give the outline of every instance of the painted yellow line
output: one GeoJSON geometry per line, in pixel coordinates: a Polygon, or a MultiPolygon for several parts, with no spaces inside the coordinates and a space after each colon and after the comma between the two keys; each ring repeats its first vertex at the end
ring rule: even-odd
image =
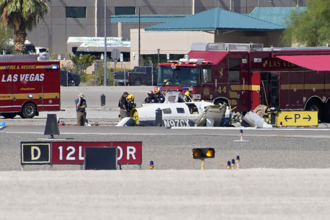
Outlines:
{"type": "Polygon", "coordinates": [[[260,85],[250,85],[249,90],[252,91],[260,91],[260,85]]]}
{"type": "Polygon", "coordinates": [[[14,98],[21,100],[22,99],[30,99],[30,98],[27,96],[31,94],[34,96],[31,99],[39,99],[41,96],[44,99],[55,99],[55,98],[59,99],[60,97],[59,93],[25,93],[18,93],[14,94],[0,94],[0,100],[12,100],[14,98]]]}
{"type": "Polygon", "coordinates": [[[32,90],[32,91],[36,89],[34,88],[22,88],[19,90],[23,91],[28,90],[32,90]]]}
{"type": "Polygon", "coordinates": [[[236,106],[237,104],[237,100],[229,100],[229,104],[232,106],[236,106]]]}
{"type": "MultiPolygon", "coordinates": [[[[318,89],[316,90],[330,89],[330,84],[281,84],[281,90],[295,90],[293,89],[300,90],[307,90],[318,89]]],[[[260,91],[260,85],[245,85],[244,88],[245,91],[260,91]]],[[[230,91],[241,91],[243,90],[243,86],[242,84],[240,85],[230,85],[230,91]]]]}
{"type": "MultiPolygon", "coordinates": [[[[260,85],[251,85],[245,84],[244,86],[244,90],[247,91],[260,91],[260,85]]],[[[242,91],[243,89],[243,85],[231,85],[230,88],[231,91],[242,91]]]]}
{"type": "Polygon", "coordinates": [[[237,98],[238,96],[237,92],[233,92],[229,91],[229,98],[237,98]]]}
{"type": "Polygon", "coordinates": [[[305,89],[315,89],[313,88],[318,89],[324,89],[325,88],[325,84],[305,84],[305,89]]]}
{"type": "Polygon", "coordinates": [[[5,68],[9,70],[17,69],[18,70],[26,70],[41,69],[48,69],[48,66],[50,69],[54,65],[59,69],[59,65],[53,64],[47,64],[49,65],[10,65],[0,66],[0,70],[4,70],[5,68]],[[46,66],[46,68],[44,67],[46,66]]]}

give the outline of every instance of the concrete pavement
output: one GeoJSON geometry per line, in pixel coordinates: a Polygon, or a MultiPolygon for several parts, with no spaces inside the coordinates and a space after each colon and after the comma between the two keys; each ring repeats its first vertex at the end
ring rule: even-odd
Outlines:
{"type": "Polygon", "coordinates": [[[0,218],[9,220],[50,219],[187,219],[288,219],[327,219],[330,214],[330,187],[328,187],[330,178],[330,169],[249,169],[245,170],[192,170],[115,171],[46,171],[24,172],[1,172],[0,179],[0,218]]]}

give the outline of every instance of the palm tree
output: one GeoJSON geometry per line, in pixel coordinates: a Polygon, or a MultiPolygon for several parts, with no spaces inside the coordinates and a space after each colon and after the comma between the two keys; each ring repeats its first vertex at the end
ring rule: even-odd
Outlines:
{"type": "Polygon", "coordinates": [[[25,42],[27,34],[25,29],[32,30],[33,26],[36,26],[39,19],[42,20],[49,10],[47,3],[45,3],[49,0],[0,0],[0,8],[1,22],[5,25],[14,28],[14,41],[15,43],[14,48],[15,54],[24,54],[25,50],[25,42]]]}

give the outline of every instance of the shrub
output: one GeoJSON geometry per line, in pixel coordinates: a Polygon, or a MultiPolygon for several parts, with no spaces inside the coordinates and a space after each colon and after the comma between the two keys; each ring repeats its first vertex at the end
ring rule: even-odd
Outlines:
{"type": "Polygon", "coordinates": [[[81,82],[86,82],[87,75],[86,74],[82,74],[81,76],[80,74],[81,82]]]}
{"type": "Polygon", "coordinates": [[[71,71],[78,74],[82,77],[86,72],[86,68],[89,66],[91,66],[94,62],[96,58],[94,55],[86,54],[85,55],[79,56],[69,56],[71,61],[73,62],[73,68],[71,71]]]}

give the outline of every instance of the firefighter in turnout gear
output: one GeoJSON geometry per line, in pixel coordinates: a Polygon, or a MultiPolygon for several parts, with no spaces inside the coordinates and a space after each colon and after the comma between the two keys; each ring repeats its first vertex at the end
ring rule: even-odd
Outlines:
{"type": "Polygon", "coordinates": [[[156,103],[164,103],[165,99],[164,95],[159,91],[157,91],[156,94],[156,103]]]}
{"type": "Polygon", "coordinates": [[[148,93],[148,97],[146,97],[143,103],[156,103],[156,99],[155,98],[152,90],[151,89],[148,93]]]}
{"type": "Polygon", "coordinates": [[[184,101],[187,102],[192,102],[193,100],[191,96],[189,91],[186,91],[185,94],[184,101]]]}

